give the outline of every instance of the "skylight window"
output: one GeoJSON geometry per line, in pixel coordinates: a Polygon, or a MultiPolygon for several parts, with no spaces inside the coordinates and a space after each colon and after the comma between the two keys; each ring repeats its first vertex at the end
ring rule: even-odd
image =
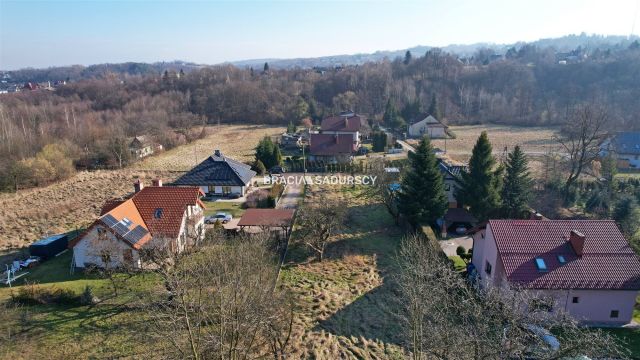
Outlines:
{"type": "Polygon", "coordinates": [[[538,271],[545,272],[543,271],[547,271],[547,266],[543,258],[536,258],[535,260],[538,271]]]}
{"type": "Polygon", "coordinates": [[[163,213],[163,209],[161,208],[157,208],[156,210],[155,208],[154,214],[154,218],[159,219],[161,218],[163,213]]]}
{"type": "Polygon", "coordinates": [[[558,255],[557,257],[560,264],[562,264],[566,263],[566,260],[563,255],[558,255]]]}
{"type": "Polygon", "coordinates": [[[132,222],[128,218],[124,217],[121,221],[122,224],[128,227],[131,226],[132,222]]]}

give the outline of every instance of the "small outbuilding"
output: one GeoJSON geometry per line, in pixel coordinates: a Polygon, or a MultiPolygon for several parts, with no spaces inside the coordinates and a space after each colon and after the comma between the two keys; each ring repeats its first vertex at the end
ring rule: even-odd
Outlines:
{"type": "Polygon", "coordinates": [[[58,254],[67,249],[68,243],[68,238],[67,234],[58,234],[41,239],[37,241],[30,245],[29,250],[31,256],[37,256],[43,259],[48,259],[54,257],[58,254]]]}
{"type": "Polygon", "coordinates": [[[280,236],[286,238],[290,235],[294,220],[295,210],[291,209],[248,209],[242,216],[237,226],[243,231],[251,233],[266,231],[275,232],[280,236]]]}

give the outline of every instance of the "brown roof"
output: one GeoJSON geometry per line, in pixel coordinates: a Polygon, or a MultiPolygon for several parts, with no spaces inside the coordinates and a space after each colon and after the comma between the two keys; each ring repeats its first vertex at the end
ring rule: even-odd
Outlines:
{"type": "Polygon", "coordinates": [[[313,155],[332,155],[351,154],[354,150],[354,145],[353,136],[350,134],[311,134],[309,142],[310,144],[310,153],[313,155]]]}
{"type": "Polygon", "coordinates": [[[466,210],[462,208],[449,208],[446,213],[444,217],[445,221],[449,223],[455,222],[468,223],[474,224],[478,221],[473,215],[466,210]]]}
{"type": "Polygon", "coordinates": [[[498,254],[504,266],[505,273],[509,282],[526,288],[543,289],[599,289],[636,290],[640,289],[640,260],[620,231],[614,221],[610,220],[490,220],[489,224],[496,242],[498,254]],[[579,255],[569,240],[572,230],[584,235],[584,246],[579,255]],[[542,259],[547,269],[541,272],[536,265],[536,259],[542,259]]]}
{"type": "Polygon", "coordinates": [[[360,130],[362,125],[361,118],[358,114],[350,117],[342,116],[334,116],[328,117],[322,120],[321,125],[321,131],[335,131],[356,132],[360,130]]]}
{"type": "Polygon", "coordinates": [[[291,226],[293,222],[293,218],[296,210],[288,209],[248,209],[242,216],[237,226],[267,226],[272,227],[291,226]]]}
{"type": "Polygon", "coordinates": [[[115,231],[113,233],[119,238],[134,248],[139,249],[153,237],[160,237],[176,238],[179,234],[186,206],[200,205],[204,209],[203,203],[198,199],[203,195],[198,187],[177,187],[149,186],[132,195],[128,200],[110,200],[105,203],[100,217],[82,234],[69,243],[69,247],[74,247],[96,224],[103,224],[109,229],[114,226],[108,222],[122,222],[125,218],[131,223],[127,228],[132,231],[138,225],[149,232],[144,237],[133,244],[115,231]],[[161,216],[156,216],[158,211],[161,216]]]}

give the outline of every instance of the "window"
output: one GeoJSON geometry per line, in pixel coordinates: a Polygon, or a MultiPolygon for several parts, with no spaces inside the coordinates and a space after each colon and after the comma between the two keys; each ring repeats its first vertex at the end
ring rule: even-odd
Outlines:
{"type": "Polygon", "coordinates": [[[128,218],[124,217],[121,221],[121,223],[127,227],[131,226],[132,223],[128,218]]]}
{"type": "Polygon", "coordinates": [[[619,315],[619,311],[617,310],[611,310],[610,314],[610,318],[618,318],[619,315]]]}
{"type": "Polygon", "coordinates": [[[159,219],[161,218],[163,213],[163,209],[161,208],[157,208],[156,210],[155,208],[154,214],[154,218],[159,219]]]}
{"type": "Polygon", "coordinates": [[[485,272],[489,275],[491,275],[492,267],[492,265],[487,261],[485,265],[485,272]]]}
{"type": "Polygon", "coordinates": [[[574,296],[572,299],[572,303],[576,304],[579,303],[579,297],[574,296]]]}
{"type": "Polygon", "coordinates": [[[547,271],[547,267],[545,262],[544,259],[540,258],[536,258],[535,260],[537,269],[541,272],[545,272],[547,271]]]}
{"type": "Polygon", "coordinates": [[[566,263],[566,260],[563,255],[558,255],[557,257],[560,264],[562,264],[566,263]]]}

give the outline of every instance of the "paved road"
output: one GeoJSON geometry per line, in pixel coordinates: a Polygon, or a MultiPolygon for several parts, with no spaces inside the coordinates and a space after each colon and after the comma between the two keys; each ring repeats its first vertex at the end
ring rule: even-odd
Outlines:
{"type": "MultiPolygon", "coordinates": [[[[303,194],[303,183],[294,182],[292,183],[288,183],[281,198],[280,199],[276,207],[276,208],[281,209],[296,209],[301,201],[303,194]]],[[[286,174],[286,176],[293,176],[291,175],[298,177],[303,175],[301,174],[286,174]]]]}
{"type": "Polygon", "coordinates": [[[458,246],[463,246],[468,252],[468,249],[472,248],[473,244],[473,239],[469,236],[462,236],[464,237],[455,238],[444,240],[439,241],[440,246],[447,256],[452,256],[457,255],[456,250],[458,246]]]}

